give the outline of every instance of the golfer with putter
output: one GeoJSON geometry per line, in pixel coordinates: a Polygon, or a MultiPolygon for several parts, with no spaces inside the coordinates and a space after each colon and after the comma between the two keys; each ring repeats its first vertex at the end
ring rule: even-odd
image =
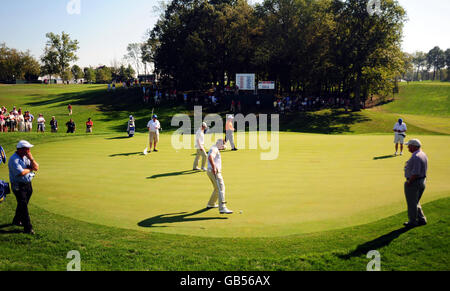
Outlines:
{"type": "Polygon", "coordinates": [[[194,161],[193,170],[196,171],[200,170],[198,167],[200,156],[202,159],[202,166],[201,170],[206,172],[206,164],[207,156],[204,145],[204,138],[205,132],[208,128],[207,124],[203,121],[201,128],[196,132],[195,143],[195,148],[197,149],[196,156],[196,157],[194,161]]]}
{"type": "Polygon", "coordinates": [[[395,125],[393,131],[394,129],[395,135],[395,140],[394,140],[396,152],[395,151],[395,156],[399,155],[398,154],[398,149],[400,143],[401,146],[401,150],[400,155],[404,155],[403,154],[404,141],[406,137],[406,133],[407,129],[406,123],[404,123],[403,119],[399,119],[397,123],[395,125]]]}
{"type": "Polygon", "coordinates": [[[12,224],[18,226],[24,227],[24,232],[28,234],[35,234],[30,219],[28,208],[28,204],[32,195],[33,191],[31,183],[35,175],[34,172],[39,171],[39,165],[35,160],[30,150],[34,146],[28,142],[23,140],[18,143],[16,153],[12,155],[8,163],[9,173],[12,190],[16,197],[17,203],[17,209],[12,224]]]}
{"type": "Polygon", "coordinates": [[[219,139],[216,144],[217,145],[212,146],[208,154],[208,167],[207,174],[213,186],[214,190],[207,206],[208,209],[219,208],[220,214],[231,214],[234,212],[230,210],[226,207],[225,192],[225,186],[224,181],[222,175],[222,167],[220,150],[224,148],[224,141],[221,139],[219,139]],[[219,203],[217,206],[217,200],[219,203]]]}
{"type": "Polygon", "coordinates": [[[420,201],[425,190],[428,166],[428,157],[422,150],[422,143],[417,139],[412,139],[407,144],[408,148],[412,155],[411,159],[406,163],[405,170],[405,176],[407,180],[404,187],[404,190],[407,203],[409,221],[403,225],[408,228],[413,228],[418,226],[427,225],[427,220],[423,213],[420,201]]]}
{"type": "Polygon", "coordinates": [[[159,131],[161,128],[160,122],[156,119],[158,118],[157,115],[153,115],[152,118],[153,119],[149,121],[147,126],[149,129],[149,137],[150,141],[149,143],[150,153],[152,149],[152,144],[154,144],[154,152],[158,152],[157,148],[157,144],[159,141],[159,131]]]}

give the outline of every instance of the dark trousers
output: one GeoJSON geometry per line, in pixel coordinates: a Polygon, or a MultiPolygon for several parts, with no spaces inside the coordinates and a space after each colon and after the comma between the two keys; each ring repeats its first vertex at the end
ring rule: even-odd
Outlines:
{"type": "Polygon", "coordinates": [[[16,195],[17,205],[16,213],[14,218],[13,223],[17,224],[22,223],[26,232],[32,229],[31,221],[28,210],[28,204],[32,195],[33,190],[31,183],[23,183],[12,186],[15,197],[16,195]]]}

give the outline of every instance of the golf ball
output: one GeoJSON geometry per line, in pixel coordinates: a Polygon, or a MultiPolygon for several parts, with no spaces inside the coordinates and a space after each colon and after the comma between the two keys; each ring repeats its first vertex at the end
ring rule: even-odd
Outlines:
{"type": "Polygon", "coordinates": [[[240,214],[243,214],[243,211],[241,209],[240,214]]]}

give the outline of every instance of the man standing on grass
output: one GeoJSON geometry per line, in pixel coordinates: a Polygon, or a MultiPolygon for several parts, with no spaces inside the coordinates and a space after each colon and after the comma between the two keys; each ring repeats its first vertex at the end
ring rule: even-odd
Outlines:
{"type": "Polygon", "coordinates": [[[237,148],[235,147],[234,138],[234,132],[235,130],[233,124],[234,117],[232,115],[228,115],[227,117],[226,126],[226,137],[225,144],[228,140],[229,141],[231,145],[232,151],[237,151],[237,148]]]}
{"type": "Polygon", "coordinates": [[[222,170],[221,157],[220,150],[224,148],[224,141],[221,139],[219,139],[216,144],[210,150],[208,154],[208,167],[207,174],[213,186],[214,190],[207,206],[208,209],[219,208],[220,214],[231,214],[234,212],[230,210],[226,207],[225,193],[225,186],[224,181],[222,175],[222,170]],[[217,200],[219,203],[217,206],[217,200]]]}
{"type": "Polygon", "coordinates": [[[403,225],[408,228],[411,228],[428,224],[423,212],[420,201],[425,190],[428,166],[428,159],[426,154],[421,150],[422,146],[421,142],[415,138],[407,143],[408,148],[412,155],[411,159],[406,163],[405,170],[405,176],[407,180],[404,187],[404,190],[407,203],[409,221],[403,225]]]}
{"type": "Polygon", "coordinates": [[[197,149],[196,156],[195,160],[194,161],[193,170],[196,171],[200,170],[198,167],[200,156],[202,159],[202,166],[201,170],[206,171],[206,165],[207,155],[204,146],[204,139],[205,131],[206,131],[208,127],[206,123],[204,122],[203,121],[201,128],[196,132],[195,141],[195,148],[197,149]]]}
{"type": "Polygon", "coordinates": [[[45,120],[42,114],[39,114],[39,118],[37,119],[38,129],[37,127],[38,132],[45,132],[45,120]]]}
{"type": "Polygon", "coordinates": [[[150,144],[149,142],[150,148],[150,153],[152,149],[152,145],[154,144],[154,152],[158,152],[157,148],[157,144],[159,141],[159,131],[161,128],[160,122],[156,119],[158,118],[157,115],[153,115],[152,118],[153,119],[149,121],[147,126],[149,129],[149,134],[150,144]]]}
{"type": "Polygon", "coordinates": [[[31,182],[36,174],[33,173],[39,171],[39,166],[33,157],[30,150],[34,146],[26,141],[20,141],[17,146],[17,152],[11,156],[8,164],[11,186],[17,201],[17,207],[15,216],[12,223],[14,225],[24,227],[24,232],[28,234],[34,234],[28,210],[28,205],[33,191],[31,182]]]}
{"type": "Polygon", "coordinates": [[[399,121],[395,124],[394,128],[395,136],[395,140],[394,140],[396,152],[395,151],[395,156],[399,155],[398,154],[398,149],[400,143],[401,146],[401,150],[400,155],[404,155],[403,154],[404,141],[406,137],[406,133],[407,129],[406,123],[403,122],[403,119],[399,119],[399,121]]]}
{"type": "Polygon", "coordinates": [[[76,129],[76,125],[74,121],[72,120],[74,119],[70,119],[69,122],[66,123],[67,129],[67,133],[75,133],[76,129]]]}

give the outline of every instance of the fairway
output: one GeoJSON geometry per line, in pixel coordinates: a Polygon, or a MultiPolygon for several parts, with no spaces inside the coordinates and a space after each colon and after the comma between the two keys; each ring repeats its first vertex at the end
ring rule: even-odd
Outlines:
{"type": "MultiPolygon", "coordinates": [[[[139,135],[131,140],[116,136],[101,136],[47,143],[37,146],[34,151],[42,168],[34,184],[33,203],[51,212],[79,220],[108,226],[166,233],[216,237],[270,237],[315,232],[369,223],[404,211],[405,205],[402,182],[403,167],[410,154],[406,152],[404,157],[387,158],[393,151],[392,136],[335,136],[291,133],[280,133],[280,154],[278,159],[273,161],[262,161],[258,150],[227,151],[222,153],[224,179],[229,207],[236,212],[230,216],[219,215],[217,210],[204,210],[213,188],[204,172],[192,172],[193,150],[174,151],[170,143],[170,135],[162,135],[160,152],[144,156],[142,152],[147,140],[147,135],[139,135]]],[[[449,169],[450,150],[448,146],[449,136],[420,136],[432,165],[429,175],[428,188],[423,199],[424,203],[443,197],[450,196],[450,187],[447,182],[449,169]]],[[[3,176],[8,172],[3,166],[0,172],[3,176]]]]}

